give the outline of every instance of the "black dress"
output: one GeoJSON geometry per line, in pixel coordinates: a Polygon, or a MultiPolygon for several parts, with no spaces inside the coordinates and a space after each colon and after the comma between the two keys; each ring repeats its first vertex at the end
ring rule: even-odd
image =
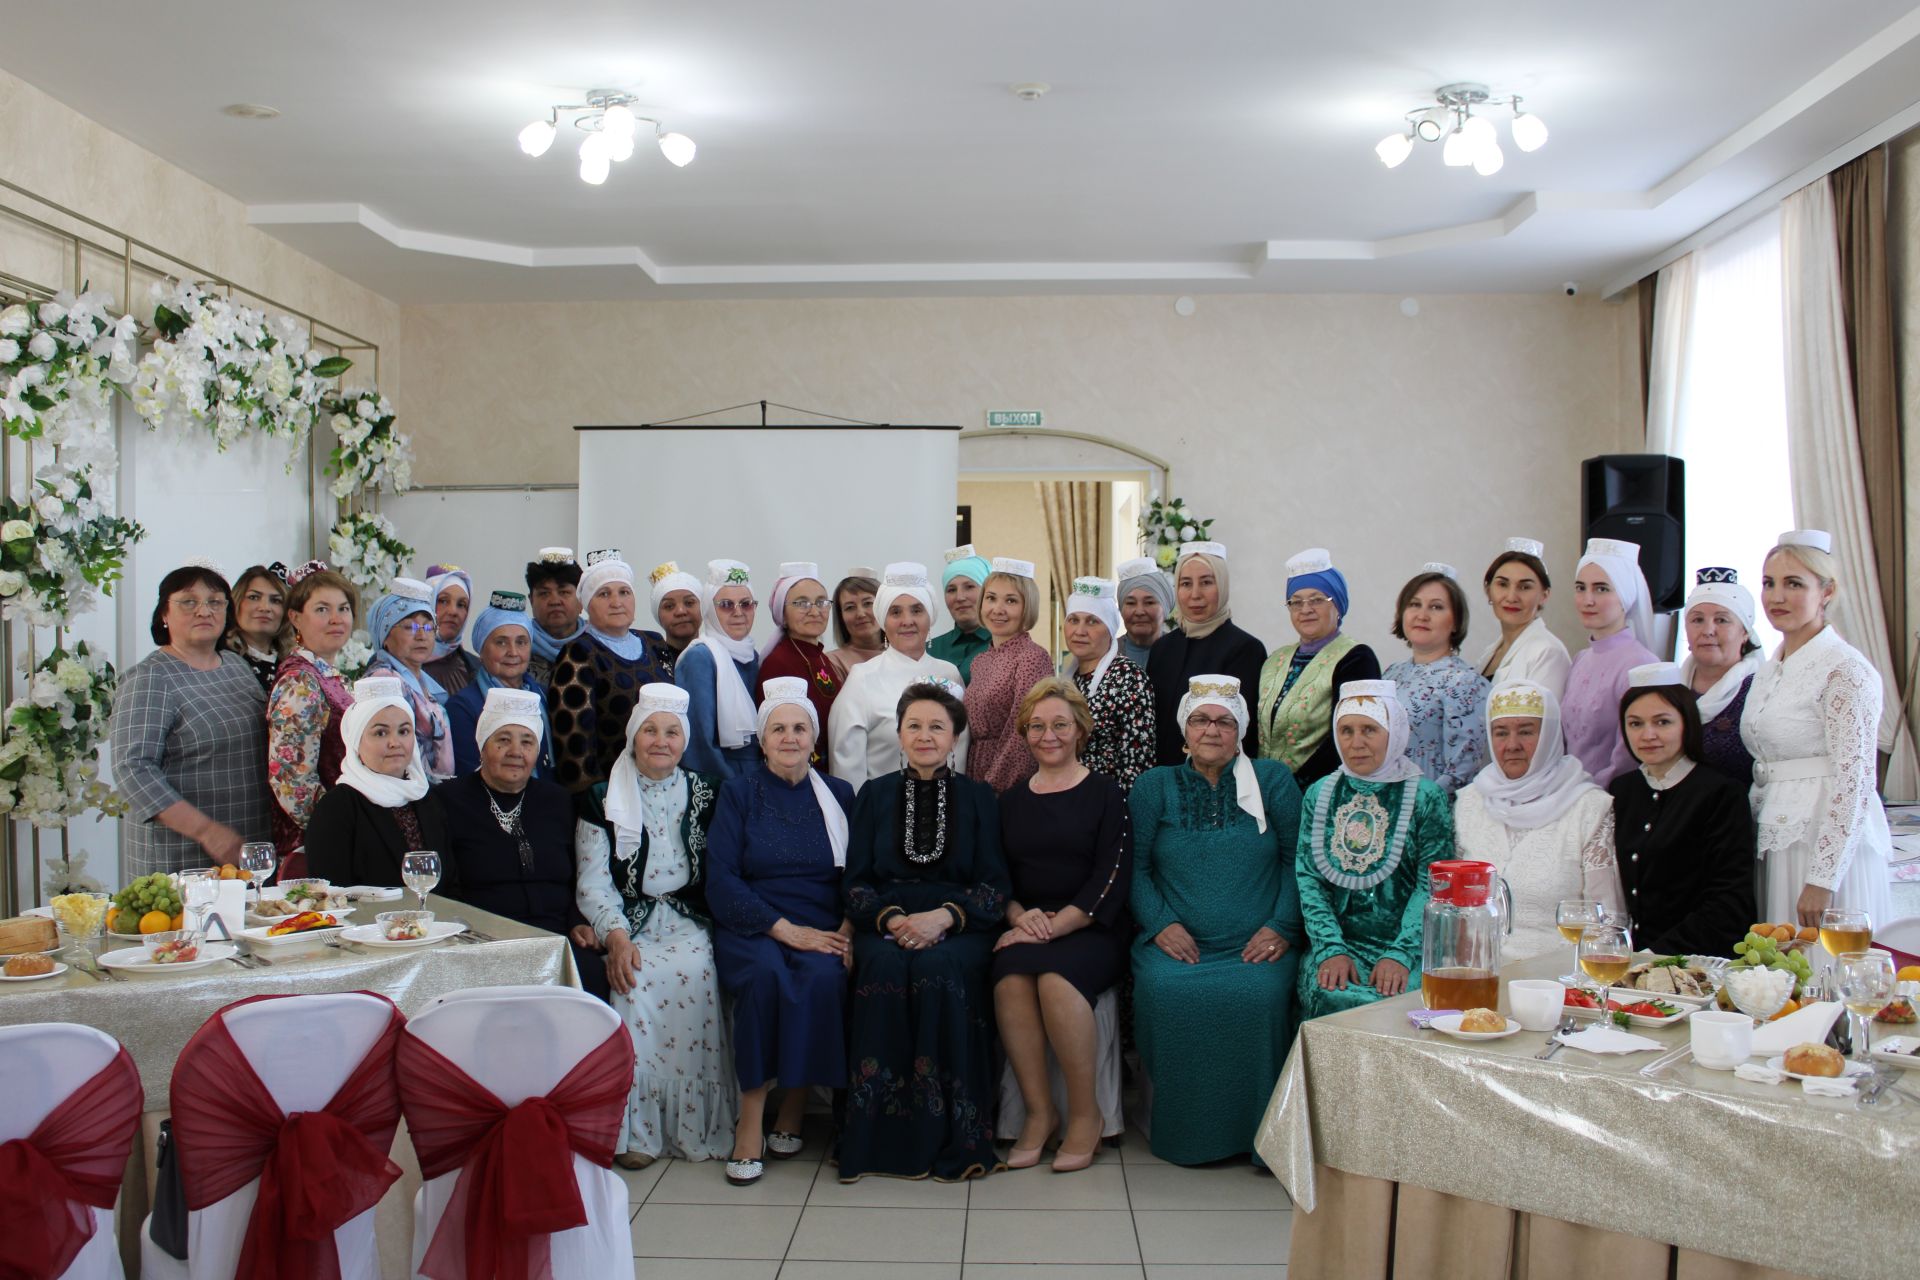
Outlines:
{"type": "Polygon", "coordinates": [[[342,887],[360,885],[395,887],[403,885],[402,858],[408,851],[429,850],[442,853],[442,875],[435,892],[457,899],[461,886],[459,869],[447,855],[447,827],[435,792],[429,791],[422,799],[396,809],[378,805],[345,781],[327,790],[318,803],[305,834],[308,873],[342,887]]]}
{"type": "MultiPolygon", "coordinates": [[[[478,772],[439,784],[430,795],[438,800],[447,831],[442,864],[458,869],[459,889],[441,891],[470,905],[532,927],[564,935],[586,920],[575,905],[574,799],[556,783],[531,778],[519,796],[491,790],[478,772]],[[489,800],[510,815],[517,805],[526,847],[523,853],[519,837],[504,830],[489,806],[489,800]]],[[[605,999],[608,990],[602,953],[569,942],[583,988],[605,999]]]]}
{"type": "Polygon", "coordinates": [[[844,1183],[871,1174],[953,1181],[983,1175],[1003,1166],[991,1143],[996,1084],[991,968],[993,944],[1002,927],[1008,880],[1000,849],[997,801],[988,784],[945,772],[928,781],[896,773],[873,779],[859,792],[852,817],[844,881],[847,915],[855,930],[848,1039],[850,1080],[839,1146],[839,1177],[844,1183]],[[884,927],[894,914],[946,910],[954,922],[940,943],[917,949],[901,947],[884,927]]]}
{"type": "Polygon", "coordinates": [[[1746,789],[1703,765],[1696,765],[1678,784],[1656,792],[1638,767],[1618,776],[1606,788],[1613,797],[1617,861],[1635,942],[1641,948],[1668,955],[1721,954],[1747,931],[1756,911],[1753,889],[1755,836],[1746,789]]]}
{"type": "MultiPolygon", "coordinates": [[[[1177,765],[1185,759],[1185,727],[1177,723],[1178,710],[1192,677],[1207,674],[1222,674],[1236,677],[1250,708],[1257,700],[1262,667],[1268,654],[1264,644],[1228,620],[1206,637],[1194,641],[1178,629],[1158,639],[1150,652],[1147,671],[1153,690],[1156,731],[1156,764],[1177,765]]],[[[1251,715],[1242,747],[1250,759],[1259,757],[1258,729],[1251,715]]]]}
{"type": "Polygon", "coordinates": [[[1377,658],[1368,645],[1356,644],[1336,662],[1332,678],[1334,697],[1333,710],[1329,712],[1328,730],[1324,738],[1294,776],[1302,793],[1315,782],[1334,772],[1340,765],[1337,739],[1333,724],[1339,701],[1338,694],[1343,685],[1352,681],[1380,679],[1382,672],[1377,658]]]}
{"type": "Polygon", "coordinates": [[[1702,762],[1739,786],[1751,788],[1754,761],[1741,736],[1740,725],[1746,701],[1753,685],[1750,675],[1729,704],[1717,715],[1702,725],[1702,762]]]}
{"type": "Polygon", "coordinates": [[[1013,944],[993,953],[993,981],[1012,975],[1060,974],[1091,1004],[1128,972],[1126,905],[1131,886],[1132,838],[1126,798],[1117,784],[1103,774],[1091,773],[1080,784],[1064,792],[1039,794],[1027,783],[1018,784],[1000,797],[1001,843],[1012,885],[1012,898],[1024,907],[1057,911],[1071,904],[1092,917],[1090,925],[1049,942],[1013,944]]]}

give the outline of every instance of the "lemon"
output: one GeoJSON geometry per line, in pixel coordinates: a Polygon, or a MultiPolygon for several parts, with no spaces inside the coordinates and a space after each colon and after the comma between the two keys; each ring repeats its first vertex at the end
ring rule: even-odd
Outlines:
{"type": "Polygon", "coordinates": [[[1897,974],[1897,981],[1913,981],[1920,982],[1920,965],[1909,965],[1900,969],[1897,974]]]}

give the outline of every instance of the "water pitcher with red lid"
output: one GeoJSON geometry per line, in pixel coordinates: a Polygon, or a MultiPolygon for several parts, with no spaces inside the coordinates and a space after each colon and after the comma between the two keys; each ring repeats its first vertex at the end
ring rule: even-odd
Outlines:
{"type": "Polygon", "coordinates": [[[1497,1008],[1502,938],[1511,932],[1511,892],[1492,864],[1483,861],[1445,860],[1432,863],[1429,870],[1431,890],[1424,914],[1421,987],[1422,1000],[1428,1009],[1497,1008]]]}

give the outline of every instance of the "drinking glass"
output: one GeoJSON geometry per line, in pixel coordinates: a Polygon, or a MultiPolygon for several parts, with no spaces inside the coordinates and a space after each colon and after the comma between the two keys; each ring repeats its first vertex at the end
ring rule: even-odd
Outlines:
{"type": "Polygon", "coordinates": [[[1854,1040],[1856,1061],[1870,1062],[1870,1028],[1872,1020],[1891,1001],[1895,988],[1895,967],[1890,953],[1875,949],[1838,954],[1836,973],[1841,997],[1850,1013],[1859,1021],[1860,1033],[1854,1040]]]}
{"type": "Polygon", "coordinates": [[[1831,958],[1826,968],[1826,977],[1829,984],[1838,983],[1839,975],[1835,964],[1842,954],[1868,952],[1872,938],[1870,921],[1867,912],[1857,909],[1829,907],[1823,910],[1819,923],[1820,940],[1823,948],[1831,958]]]}
{"type": "Polygon", "coordinates": [[[1595,900],[1571,899],[1559,901],[1556,910],[1556,925],[1563,939],[1575,947],[1575,968],[1557,979],[1564,984],[1578,988],[1587,985],[1577,970],[1578,944],[1587,925],[1605,923],[1606,915],[1604,904],[1595,900]]]}
{"type": "Polygon", "coordinates": [[[1601,990],[1599,1007],[1601,1016],[1600,1027],[1613,1026],[1612,1014],[1608,1007],[1613,985],[1625,976],[1632,964],[1633,950],[1629,929],[1622,923],[1606,922],[1585,925],[1576,948],[1576,958],[1581,969],[1601,990]]]}
{"type": "Polygon", "coordinates": [[[242,845],[237,862],[239,868],[249,873],[249,891],[256,899],[272,877],[277,861],[277,850],[272,842],[249,842],[242,845]]]}
{"type": "Polygon", "coordinates": [[[425,910],[425,895],[438,884],[441,874],[441,856],[435,851],[408,851],[403,857],[402,874],[405,885],[416,893],[419,909],[425,910]]]}
{"type": "Polygon", "coordinates": [[[219,889],[218,872],[183,875],[180,880],[183,904],[188,915],[187,925],[190,932],[204,941],[207,918],[217,898],[219,889]]]}

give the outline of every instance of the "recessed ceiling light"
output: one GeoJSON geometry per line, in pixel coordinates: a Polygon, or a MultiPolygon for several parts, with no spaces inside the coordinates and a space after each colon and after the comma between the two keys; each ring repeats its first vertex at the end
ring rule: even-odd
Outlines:
{"type": "Polygon", "coordinates": [[[1010,90],[1019,100],[1031,102],[1038,100],[1051,90],[1050,84],[1043,82],[1028,82],[1010,86],[1010,90]]]}
{"type": "Polygon", "coordinates": [[[280,110],[268,105],[252,103],[234,103],[221,108],[222,114],[239,119],[260,120],[272,119],[281,115],[280,110]]]}

